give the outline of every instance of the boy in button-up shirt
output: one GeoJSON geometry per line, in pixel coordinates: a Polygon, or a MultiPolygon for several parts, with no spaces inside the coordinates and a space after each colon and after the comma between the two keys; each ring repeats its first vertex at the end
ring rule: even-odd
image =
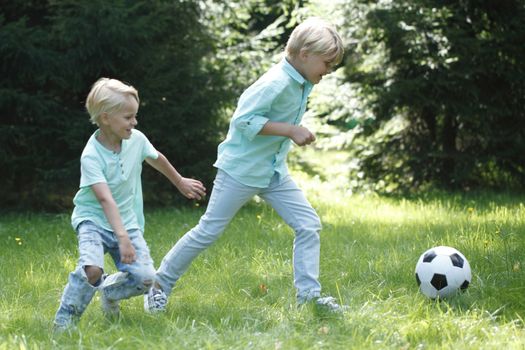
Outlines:
{"type": "Polygon", "coordinates": [[[286,57],[262,76],[241,95],[226,138],[218,147],[218,158],[214,165],[218,170],[213,189],[206,212],[201,218],[197,226],[185,234],[167,254],[157,272],[155,284],[145,296],[145,311],[155,312],[165,310],[167,298],[176,282],[187,269],[194,258],[217,239],[240,208],[256,194],[269,203],[295,232],[293,266],[298,305],[311,301],[331,311],[339,311],[343,309],[333,297],[321,297],[321,287],[318,280],[320,247],[319,234],[321,227],[320,219],[302,192],[288,174],[286,159],[292,141],[301,147],[315,141],[315,136],[306,128],[299,124],[306,108],[307,98],[313,87],[342,60],[343,46],[339,35],[331,25],[319,19],[310,19],[301,24],[292,32],[286,47],[286,57]]]}

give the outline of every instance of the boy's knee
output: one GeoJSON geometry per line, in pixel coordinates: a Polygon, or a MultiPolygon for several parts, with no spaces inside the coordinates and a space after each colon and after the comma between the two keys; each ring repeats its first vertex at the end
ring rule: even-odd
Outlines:
{"type": "Polygon", "coordinates": [[[150,275],[148,276],[144,276],[144,278],[142,280],[142,284],[143,284],[145,288],[149,288],[153,284],[155,280],[155,276],[154,275],[150,275]]]}
{"type": "Polygon", "coordinates": [[[305,230],[318,232],[321,230],[322,226],[320,219],[318,216],[314,216],[316,217],[312,217],[307,220],[305,220],[301,223],[303,227],[305,230]]]}
{"type": "Polygon", "coordinates": [[[201,245],[208,246],[212,244],[221,236],[225,229],[229,221],[230,220],[210,220],[210,218],[202,217],[197,225],[191,230],[187,234],[187,239],[196,242],[201,245]]]}
{"type": "Polygon", "coordinates": [[[309,220],[304,220],[299,223],[298,227],[295,228],[296,233],[302,235],[306,234],[307,235],[312,235],[319,236],[319,232],[321,231],[322,227],[321,221],[320,220],[318,216],[307,219],[309,220]]]}
{"type": "Polygon", "coordinates": [[[321,231],[322,227],[322,224],[319,217],[316,217],[314,221],[313,219],[312,225],[313,229],[317,231],[317,232],[321,231]]]}
{"type": "Polygon", "coordinates": [[[85,266],[84,269],[87,278],[89,283],[92,285],[96,285],[100,280],[102,276],[103,272],[99,267],[93,266],[85,266]]]}
{"type": "Polygon", "coordinates": [[[155,279],[155,270],[152,268],[144,268],[143,270],[135,272],[134,275],[139,285],[146,287],[144,288],[148,288],[154,283],[155,279]]]}

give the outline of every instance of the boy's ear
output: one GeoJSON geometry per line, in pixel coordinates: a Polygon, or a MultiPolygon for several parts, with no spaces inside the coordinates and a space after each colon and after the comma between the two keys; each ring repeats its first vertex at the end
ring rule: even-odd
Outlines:
{"type": "Polygon", "coordinates": [[[100,124],[107,124],[109,120],[109,116],[107,112],[103,112],[100,116],[99,121],[100,119],[100,124]]]}
{"type": "Polygon", "coordinates": [[[305,49],[301,49],[299,52],[299,58],[303,61],[307,59],[309,55],[308,51],[305,49]]]}

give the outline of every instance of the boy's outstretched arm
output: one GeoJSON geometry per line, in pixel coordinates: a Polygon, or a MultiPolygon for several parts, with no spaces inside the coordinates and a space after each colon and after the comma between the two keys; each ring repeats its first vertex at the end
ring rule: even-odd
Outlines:
{"type": "Polygon", "coordinates": [[[136,253],[122,222],[118,208],[111,193],[109,186],[105,183],[98,183],[91,186],[91,188],[102,207],[108,221],[112,228],[114,233],[118,240],[121,262],[129,264],[136,260],[136,253]]]}
{"type": "Polygon", "coordinates": [[[259,135],[264,135],[283,136],[288,137],[294,141],[297,145],[302,146],[307,145],[315,141],[315,135],[306,128],[302,126],[298,125],[294,125],[286,123],[268,121],[263,127],[259,133],[259,135]]]}
{"type": "Polygon", "coordinates": [[[206,194],[206,190],[204,186],[200,181],[193,179],[184,177],[180,175],[163,154],[157,151],[159,155],[157,159],[146,158],[146,162],[169,179],[171,183],[175,185],[180,192],[186,197],[190,199],[195,199],[199,200],[203,198],[206,194]]]}

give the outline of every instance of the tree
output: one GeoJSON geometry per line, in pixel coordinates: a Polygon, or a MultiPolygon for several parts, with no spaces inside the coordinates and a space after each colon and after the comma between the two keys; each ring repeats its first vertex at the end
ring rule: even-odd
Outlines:
{"type": "MultiPolygon", "coordinates": [[[[214,174],[213,163],[216,157],[216,147],[223,137],[237,98],[270,64],[282,46],[303,1],[297,0],[173,1],[77,0],[6,1],[0,8],[0,174],[4,181],[4,191],[0,201],[0,208],[32,208],[58,210],[71,207],[71,200],[78,187],[80,153],[95,127],[89,123],[83,104],[91,85],[100,77],[113,77],[129,83],[138,89],[141,101],[138,128],[145,132],[157,148],[167,156],[184,175],[200,178],[210,187],[214,174]]],[[[144,197],[146,202],[165,205],[181,198],[169,183],[148,167],[144,167],[144,197]]]]}
{"type": "Polygon", "coordinates": [[[523,188],[525,183],[524,152],[525,115],[522,107],[525,101],[525,51],[520,43],[525,36],[525,30],[521,24],[525,19],[525,4],[521,1],[460,1],[405,0],[380,2],[370,1],[347,2],[347,34],[356,44],[351,49],[345,68],[346,79],[358,88],[367,107],[373,111],[374,120],[356,129],[361,137],[353,145],[355,154],[360,160],[360,168],[371,182],[382,185],[382,189],[411,189],[428,183],[449,188],[461,188],[484,186],[523,188]]]}
{"type": "MultiPolygon", "coordinates": [[[[208,64],[205,58],[214,54],[214,48],[207,30],[200,22],[200,9],[196,2],[148,1],[63,1],[41,2],[35,8],[16,2],[12,6],[2,7],[0,41],[2,87],[0,91],[0,147],[2,151],[0,163],[6,191],[0,201],[1,207],[25,207],[55,209],[71,206],[71,199],[78,186],[80,153],[89,136],[94,130],[83,107],[83,102],[92,84],[102,76],[117,78],[130,83],[138,89],[141,100],[139,115],[139,128],[144,130],[152,141],[185,175],[198,177],[210,183],[212,176],[210,165],[213,161],[221,123],[219,118],[224,104],[232,98],[221,73],[208,64]]],[[[166,204],[176,192],[160,177],[146,171],[145,200],[166,204]]]]}

